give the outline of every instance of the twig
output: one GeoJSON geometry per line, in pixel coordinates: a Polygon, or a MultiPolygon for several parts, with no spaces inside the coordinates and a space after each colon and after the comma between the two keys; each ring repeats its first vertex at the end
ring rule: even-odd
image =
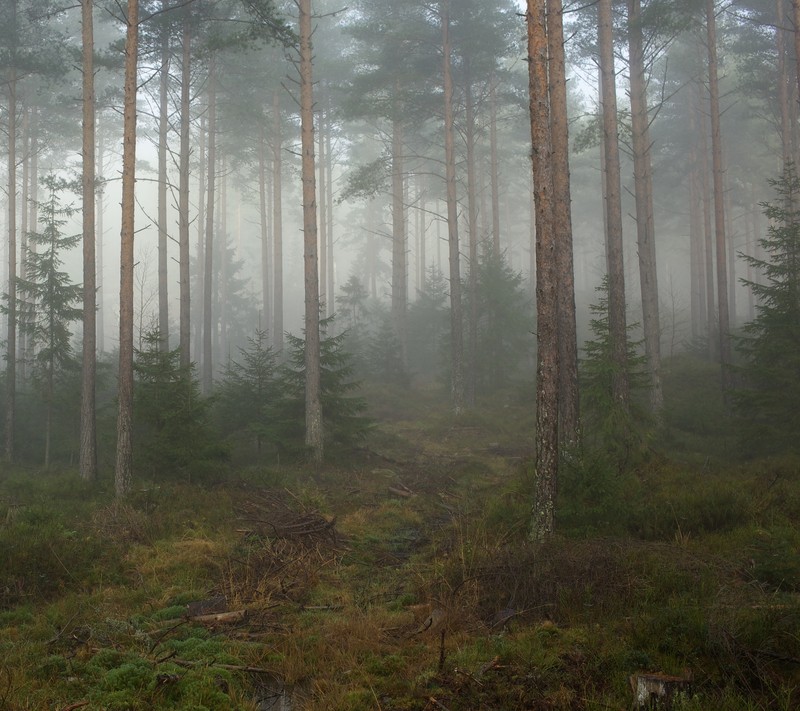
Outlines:
{"type": "Polygon", "coordinates": [[[90,705],[90,700],[84,700],[82,701],[76,702],[64,707],[61,711],[73,711],[80,708],[90,705]]]}
{"type": "Polygon", "coordinates": [[[272,676],[276,676],[275,672],[269,669],[244,665],[238,665],[215,663],[205,663],[198,661],[193,661],[174,658],[170,662],[182,667],[191,668],[201,666],[207,666],[229,671],[268,675],[272,676]]]}
{"type": "Polygon", "coordinates": [[[433,703],[436,706],[444,710],[445,711],[449,711],[448,707],[447,707],[437,700],[433,696],[429,697],[429,702],[433,703]]]}

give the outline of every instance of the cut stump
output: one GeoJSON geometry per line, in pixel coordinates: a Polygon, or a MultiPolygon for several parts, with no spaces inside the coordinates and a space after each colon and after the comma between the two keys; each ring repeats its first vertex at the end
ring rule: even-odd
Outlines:
{"type": "Polygon", "coordinates": [[[636,710],[653,709],[669,710],[673,708],[673,704],[678,698],[691,696],[692,692],[691,688],[692,678],[691,672],[687,672],[682,676],[674,676],[658,673],[640,673],[632,675],[629,679],[634,698],[632,708],[636,710]]]}

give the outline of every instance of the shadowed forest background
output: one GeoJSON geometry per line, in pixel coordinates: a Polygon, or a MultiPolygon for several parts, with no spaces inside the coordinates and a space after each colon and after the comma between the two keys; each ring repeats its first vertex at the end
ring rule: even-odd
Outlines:
{"type": "Polygon", "coordinates": [[[85,0],[69,8],[53,0],[6,0],[0,8],[0,154],[4,155],[2,304],[4,452],[0,478],[0,709],[593,709],[642,707],[635,685],[654,673],[672,689],[659,703],[669,709],[792,709],[798,705],[800,550],[800,417],[800,180],[797,175],[799,0],[605,0],[562,7],[560,0],[359,0],[351,5],[263,0],[85,0]]]}

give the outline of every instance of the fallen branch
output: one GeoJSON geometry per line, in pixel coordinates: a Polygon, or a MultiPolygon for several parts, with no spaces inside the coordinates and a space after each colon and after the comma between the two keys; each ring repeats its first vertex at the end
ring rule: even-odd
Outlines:
{"type": "Polygon", "coordinates": [[[169,662],[185,668],[192,668],[200,666],[205,666],[212,667],[228,671],[237,672],[259,674],[269,675],[275,677],[279,676],[273,670],[245,665],[237,665],[217,663],[210,663],[172,658],[169,662]]]}
{"type": "Polygon", "coordinates": [[[230,624],[243,621],[247,616],[247,610],[244,609],[235,611],[192,616],[187,617],[188,621],[214,625],[217,624],[230,624]]]}
{"type": "Polygon", "coordinates": [[[74,710],[90,705],[90,700],[83,700],[69,705],[64,707],[61,711],[76,711],[74,710]]]}

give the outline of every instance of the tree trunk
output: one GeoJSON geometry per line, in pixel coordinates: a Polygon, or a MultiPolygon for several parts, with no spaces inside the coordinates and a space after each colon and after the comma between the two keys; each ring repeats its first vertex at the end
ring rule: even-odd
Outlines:
{"type": "MultiPolygon", "coordinates": [[[[6,369],[5,457],[8,462],[14,461],[15,452],[14,448],[16,407],[16,354],[17,290],[16,255],[17,251],[16,212],[17,201],[16,188],[16,147],[17,79],[16,70],[12,67],[8,72],[7,84],[8,100],[8,150],[7,173],[8,229],[8,267],[6,369]]],[[[12,24],[16,26],[16,0],[12,0],[12,24]]]]}
{"type": "MultiPolygon", "coordinates": [[[[20,240],[19,251],[20,255],[19,266],[19,278],[24,281],[27,277],[27,270],[26,266],[28,250],[28,212],[25,206],[29,203],[30,157],[29,141],[30,136],[29,113],[27,107],[23,107],[22,118],[22,152],[21,199],[20,240]]],[[[25,329],[28,306],[24,301],[18,305],[18,317],[19,325],[17,337],[17,348],[16,355],[18,371],[17,376],[20,383],[24,385],[27,379],[25,354],[26,356],[27,335],[25,329]]]]}
{"type": "Polygon", "coordinates": [[[475,166],[475,115],[470,67],[469,61],[465,59],[465,131],[467,178],[467,210],[469,241],[469,285],[470,297],[469,301],[468,342],[466,358],[467,364],[467,374],[465,392],[465,402],[468,407],[474,407],[475,403],[477,382],[478,278],[479,265],[478,244],[478,211],[477,182],[475,166]]]}
{"type": "Polygon", "coordinates": [[[326,317],[331,313],[332,305],[327,302],[328,254],[327,223],[327,197],[326,174],[325,168],[326,158],[324,134],[325,130],[324,112],[321,108],[319,112],[319,122],[317,134],[318,155],[317,160],[319,195],[318,231],[319,235],[319,289],[321,301],[321,317],[326,317]]]}
{"type": "Polygon", "coordinates": [[[196,257],[197,270],[196,291],[202,301],[202,307],[195,309],[194,318],[194,353],[201,370],[203,355],[203,328],[205,292],[205,212],[207,159],[206,155],[207,121],[206,112],[201,112],[199,129],[198,154],[198,183],[197,192],[198,196],[197,221],[197,240],[196,257]]]}
{"type": "Polygon", "coordinates": [[[202,387],[204,394],[210,395],[213,383],[213,318],[212,313],[214,249],[214,218],[216,179],[216,80],[215,61],[213,56],[210,61],[208,84],[208,100],[207,173],[206,177],[207,189],[205,222],[203,304],[203,348],[202,387]]]}
{"type": "Polygon", "coordinates": [[[440,7],[443,36],[443,82],[447,218],[448,232],[449,258],[451,347],[451,400],[453,409],[456,415],[460,414],[464,407],[463,331],[458,223],[458,216],[455,156],[453,97],[453,83],[451,69],[451,45],[449,31],[449,0],[440,0],[440,7]]]}
{"type": "Polygon", "coordinates": [[[629,389],[627,355],[627,338],[622,218],[620,169],[617,108],[613,45],[612,10],[612,0],[598,0],[598,39],[602,80],[603,124],[605,167],[607,250],[609,292],[608,296],[609,324],[613,365],[612,386],[612,397],[617,404],[627,410],[629,403],[629,389]]]}
{"type": "Polygon", "coordinates": [[[655,238],[649,124],[642,30],[641,0],[628,0],[628,23],[631,123],[634,169],[634,188],[642,311],[642,322],[644,334],[646,362],[650,393],[650,410],[658,417],[663,409],[663,395],[661,375],[660,323],[655,238]]]}
{"type": "Polygon", "coordinates": [[[81,409],[79,469],[83,480],[93,480],[97,474],[96,417],[96,295],[95,226],[95,104],[93,54],[94,50],[93,33],[93,0],[82,0],[82,42],[83,64],[82,68],[83,92],[82,98],[83,120],[82,192],[83,244],[83,317],[81,409]]]}
{"type": "Polygon", "coordinates": [[[181,73],[180,137],[179,160],[179,300],[179,333],[180,363],[183,368],[188,367],[191,362],[190,344],[191,340],[191,298],[190,275],[190,227],[189,202],[191,105],[190,92],[191,70],[191,30],[188,12],[183,21],[182,34],[181,73]]]}
{"type": "Polygon", "coordinates": [[[705,256],[703,248],[701,175],[698,152],[697,128],[696,113],[692,102],[689,113],[690,119],[689,131],[692,138],[689,161],[690,178],[689,189],[689,234],[690,246],[691,318],[691,332],[693,340],[698,339],[701,335],[706,333],[707,325],[707,319],[705,295],[705,256]]]}
{"type": "Polygon", "coordinates": [[[116,496],[121,497],[127,494],[131,486],[133,463],[133,445],[132,441],[133,417],[133,356],[134,242],[136,132],[137,57],[138,51],[138,0],[127,0],[127,26],[125,48],[123,131],[120,280],[119,321],[119,366],[117,438],[115,482],[116,496]]]}
{"type": "MultiPolygon", "coordinates": [[[[170,62],[170,47],[169,32],[163,27],[161,41],[161,60],[159,87],[158,156],[157,224],[158,234],[158,312],[159,348],[163,353],[169,350],[168,251],[167,200],[167,147],[169,114],[168,97],[168,86],[170,62]]],[[[167,12],[169,5],[169,0],[161,0],[161,12],[167,12]]]]}
{"type": "Polygon", "coordinates": [[[497,128],[497,79],[493,77],[490,84],[490,157],[491,191],[492,229],[492,245],[495,256],[500,255],[500,217],[499,194],[499,170],[497,128]]]}
{"type": "Polygon", "coordinates": [[[800,0],[792,0],[793,22],[793,31],[794,53],[796,64],[795,70],[797,85],[797,96],[800,97],[800,0]]]}
{"type": "Polygon", "coordinates": [[[778,98],[781,121],[780,129],[781,133],[782,165],[787,166],[793,159],[792,141],[792,131],[790,115],[790,85],[788,73],[784,4],[785,0],[776,0],[776,44],[778,64],[778,98]]]}
{"type": "Polygon", "coordinates": [[[317,236],[317,227],[313,111],[313,89],[311,0],[299,0],[300,74],[300,93],[304,246],[305,334],[305,442],[315,462],[320,463],[323,457],[323,434],[321,401],[320,322],[317,236]]]}
{"type": "Polygon", "coordinates": [[[527,26],[530,114],[532,149],[531,156],[535,203],[536,233],[537,378],[535,453],[536,481],[532,506],[531,537],[535,540],[542,540],[552,535],[555,528],[555,502],[557,493],[558,461],[559,375],[557,253],[553,198],[553,171],[548,84],[548,44],[545,0],[527,0],[527,26]]]}
{"type": "Polygon", "coordinates": [[[274,290],[273,305],[274,310],[273,321],[273,344],[276,352],[280,354],[283,350],[283,267],[282,244],[282,154],[280,96],[276,90],[272,95],[273,127],[273,177],[272,181],[273,199],[273,283],[274,290]]]}
{"type": "Polygon", "coordinates": [[[730,365],[731,361],[729,329],[729,311],[727,285],[726,240],[723,176],[723,164],[721,138],[719,95],[717,64],[715,0],[706,0],[707,40],[709,92],[709,109],[711,125],[712,153],[712,168],[714,199],[714,210],[717,280],[719,353],[723,379],[723,387],[726,393],[730,391],[731,383],[730,365]]]}
{"type": "Polygon", "coordinates": [[[553,222],[557,279],[559,366],[559,411],[560,441],[567,446],[577,445],[580,428],[578,377],[578,356],[574,285],[573,242],[572,231],[566,77],[563,32],[563,8],[561,0],[547,0],[547,33],[549,60],[549,76],[548,80],[552,160],[553,200],[553,222]]]}
{"type": "Polygon", "coordinates": [[[334,247],[334,225],[333,174],[332,129],[330,118],[330,108],[328,114],[329,119],[325,136],[327,160],[325,164],[327,175],[326,183],[327,187],[327,237],[328,241],[327,286],[327,301],[331,314],[335,309],[335,295],[336,289],[334,247]]]}
{"type": "Polygon", "coordinates": [[[269,222],[267,193],[265,131],[262,123],[259,134],[258,153],[259,214],[260,218],[261,248],[261,275],[262,297],[262,313],[263,323],[260,327],[271,332],[271,322],[272,308],[271,304],[269,222]]]}
{"type": "MultiPolygon", "coordinates": [[[[407,276],[406,252],[407,246],[407,229],[405,216],[404,193],[403,126],[400,117],[401,108],[399,99],[395,99],[394,114],[392,122],[392,263],[391,308],[393,329],[400,345],[402,363],[406,361],[407,276]]],[[[399,79],[395,84],[395,93],[400,91],[399,79]]]]}
{"type": "Polygon", "coordinates": [[[96,274],[97,278],[96,299],[97,313],[96,317],[97,335],[96,341],[97,350],[102,354],[104,350],[105,342],[104,319],[105,309],[103,296],[105,292],[104,281],[103,241],[104,237],[104,198],[105,190],[104,167],[104,138],[101,130],[97,140],[96,163],[96,181],[99,181],[95,192],[96,200],[96,221],[95,232],[96,254],[96,274]]]}

